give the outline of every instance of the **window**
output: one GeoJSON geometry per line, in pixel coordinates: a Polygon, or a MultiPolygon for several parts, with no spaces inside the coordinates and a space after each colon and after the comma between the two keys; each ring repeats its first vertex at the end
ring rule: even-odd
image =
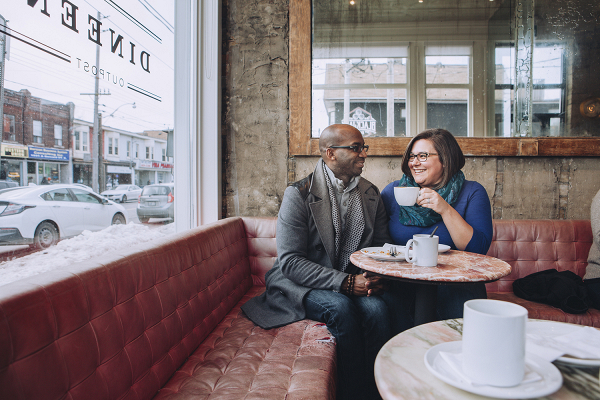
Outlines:
{"type": "Polygon", "coordinates": [[[77,130],[74,133],[74,149],[77,150],[81,150],[81,146],[80,148],[81,142],[80,143],[81,132],[77,130]]]}
{"type": "Polygon", "coordinates": [[[71,189],[77,199],[77,201],[81,202],[97,204],[102,204],[102,199],[84,190],[75,188],[71,189]]]}
{"type": "Polygon", "coordinates": [[[152,145],[150,148],[150,159],[154,160],[154,148],[152,145]]]}
{"type": "Polygon", "coordinates": [[[166,156],[166,148],[162,148],[162,156],[161,160],[163,161],[167,161],[166,156]]]}
{"type": "Polygon", "coordinates": [[[63,141],[62,136],[62,126],[60,125],[54,125],[54,132],[55,146],[62,146],[63,141]]]}
{"type": "Polygon", "coordinates": [[[114,138],[114,154],[117,155],[118,155],[118,150],[119,138],[114,138]]]}
{"type": "Polygon", "coordinates": [[[126,146],[126,157],[129,158],[130,156],[130,152],[131,142],[129,141],[127,141],[126,146]]]}
{"type": "Polygon", "coordinates": [[[110,137],[108,139],[108,154],[111,155],[113,154],[113,139],[114,138],[110,137]]]}
{"type": "Polygon", "coordinates": [[[11,141],[15,141],[16,139],[15,124],[15,116],[13,115],[6,115],[5,113],[4,118],[4,127],[5,137],[6,137],[11,141]]]}
{"type": "Polygon", "coordinates": [[[150,147],[146,146],[146,159],[150,159],[150,147]]]}
{"type": "Polygon", "coordinates": [[[33,142],[39,144],[43,143],[42,142],[42,121],[34,120],[33,123],[33,142]]]}
{"type": "Polygon", "coordinates": [[[135,152],[135,158],[138,159],[139,157],[139,143],[136,143],[135,148],[136,149],[135,152]]]}
{"type": "Polygon", "coordinates": [[[290,130],[289,153],[293,155],[318,155],[317,139],[320,130],[337,118],[364,125],[375,123],[377,140],[373,144],[373,155],[400,155],[410,139],[400,137],[396,124],[405,124],[407,137],[431,126],[448,127],[458,138],[465,154],[503,156],[600,156],[600,132],[594,125],[594,116],[583,112],[590,83],[588,65],[582,59],[592,57],[596,32],[593,24],[565,25],[564,20],[574,21],[578,15],[590,13],[583,3],[577,2],[568,10],[544,1],[467,3],[457,1],[447,8],[432,3],[406,2],[399,8],[390,0],[362,3],[356,8],[330,0],[309,2],[290,0],[290,79],[290,130]],[[367,93],[358,93],[365,88],[350,73],[367,75],[378,68],[373,59],[399,57],[399,48],[407,46],[407,71],[406,110],[399,120],[395,112],[403,100],[396,94],[398,82],[378,78],[367,93]],[[337,75],[338,86],[325,86],[325,71],[319,62],[337,59],[355,68],[337,75]],[[510,43],[515,37],[515,25],[519,30],[516,57],[510,60],[510,43]],[[584,51],[586,56],[567,51],[566,43],[584,51]],[[507,55],[495,50],[503,46],[508,48],[508,62],[498,58],[507,55]],[[420,21],[437,20],[435,31],[420,21]],[[466,140],[476,136],[489,137],[478,141],[466,140]],[[367,107],[355,107],[355,102],[363,101],[367,107]],[[384,101],[380,89],[389,90],[384,101]],[[461,80],[461,74],[469,77],[469,81],[461,80]]]}
{"type": "Polygon", "coordinates": [[[42,194],[41,197],[46,201],[72,201],[72,199],[67,189],[56,189],[58,190],[53,190],[42,194]]]}
{"type": "Polygon", "coordinates": [[[82,151],[87,152],[88,152],[88,145],[89,137],[89,133],[88,131],[84,131],[83,133],[82,131],[82,151]]]}

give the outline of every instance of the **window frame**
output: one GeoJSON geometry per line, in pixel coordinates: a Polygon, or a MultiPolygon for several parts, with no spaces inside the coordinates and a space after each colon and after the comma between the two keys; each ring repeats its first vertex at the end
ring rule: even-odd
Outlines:
{"type": "MultiPolygon", "coordinates": [[[[311,0],[290,0],[289,13],[290,24],[289,39],[290,58],[289,71],[289,107],[290,113],[289,156],[319,156],[318,138],[311,138],[311,107],[305,106],[311,103],[312,96],[311,79],[312,42],[311,0]]],[[[473,156],[600,156],[600,138],[596,137],[488,137],[456,137],[465,155],[473,156]]],[[[396,156],[403,153],[411,138],[374,137],[364,139],[370,147],[369,156],[396,156]]],[[[483,129],[475,124],[473,130],[483,129]]]]}

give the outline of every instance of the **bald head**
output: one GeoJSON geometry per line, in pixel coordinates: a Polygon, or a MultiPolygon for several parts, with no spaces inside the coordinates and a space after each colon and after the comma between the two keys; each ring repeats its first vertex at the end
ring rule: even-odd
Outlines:
{"type": "Polygon", "coordinates": [[[362,138],[362,135],[359,130],[352,126],[347,124],[334,124],[327,127],[321,134],[319,141],[319,151],[323,157],[328,147],[332,146],[336,146],[349,139],[354,138],[358,135],[362,138]]]}

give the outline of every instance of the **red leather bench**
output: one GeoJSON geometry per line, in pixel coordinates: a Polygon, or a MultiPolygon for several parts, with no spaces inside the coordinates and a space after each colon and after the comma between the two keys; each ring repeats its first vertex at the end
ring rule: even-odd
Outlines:
{"type": "Polygon", "coordinates": [[[557,308],[551,306],[522,299],[513,294],[512,287],[514,280],[542,270],[555,269],[559,271],[570,270],[582,277],[585,275],[589,250],[592,244],[593,237],[589,220],[494,220],[494,232],[491,246],[487,254],[508,262],[513,269],[511,274],[495,282],[487,284],[488,298],[513,302],[521,305],[528,309],[529,318],[545,319],[591,326],[600,327],[600,311],[591,308],[584,314],[568,314],[557,308]]]}
{"type": "Polygon", "coordinates": [[[14,400],[51,399],[207,399],[335,399],[335,345],[325,340],[331,335],[323,325],[309,320],[300,321],[282,328],[265,331],[251,323],[240,310],[240,305],[264,289],[264,274],[272,265],[276,255],[275,234],[276,218],[231,218],[129,249],[0,287],[0,399],[14,400]]]}

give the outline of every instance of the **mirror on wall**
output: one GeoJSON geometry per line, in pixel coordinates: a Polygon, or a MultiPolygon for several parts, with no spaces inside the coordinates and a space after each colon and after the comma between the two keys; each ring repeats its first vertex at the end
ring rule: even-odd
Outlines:
{"type": "Polygon", "coordinates": [[[599,8],[586,0],[553,1],[469,0],[381,0],[376,2],[363,0],[326,0],[312,2],[311,137],[316,138],[325,127],[332,123],[349,123],[360,129],[366,137],[410,137],[427,128],[443,127],[459,137],[599,137],[599,121],[593,107],[600,108],[600,103],[589,100],[600,97],[600,50],[596,44],[599,8]]]}

